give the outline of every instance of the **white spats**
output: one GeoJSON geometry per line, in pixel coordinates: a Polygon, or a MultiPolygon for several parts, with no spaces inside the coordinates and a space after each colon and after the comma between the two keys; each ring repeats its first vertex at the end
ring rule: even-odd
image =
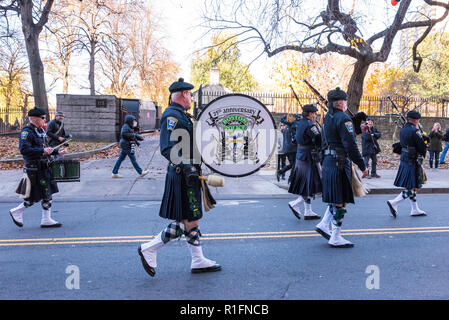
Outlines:
{"type": "Polygon", "coordinates": [[[304,202],[304,209],[305,207],[304,218],[306,220],[318,219],[321,217],[314,212],[313,212],[312,208],[311,203],[304,202]]]}
{"type": "Polygon", "coordinates": [[[299,207],[302,202],[304,202],[304,200],[302,196],[299,196],[297,199],[289,202],[290,206],[294,207],[296,209],[299,211],[299,207]]]}
{"type": "Polygon", "coordinates": [[[20,205],[10,210],[10,214],[15,224],[21,227],[23,226],[23,212],[24,212],[26,208],[24,205],[24,203],[21,203],[20,205]]]}
{"type": "Polygon", "coordinates": [[[352,247],[355,245],[342,237],[340,233],[341,233],[341,227],[336,226],[332,222],[332,231],[331,236],[328,243],[331,247],[340,248],[347,248],[352,247]]]}
{"type": "Polygon", "coordinates": [[[388,200],[387,203],[390,209],[391,215],[395,218],[398,212],[398,207],[399,203],[406,199],[406,198],[403,197],[403,193],[401,192],[396,198],[392,200],[388,200]]]}
{"type": "Polygon", "coordinates": [[[161,236],[162,232],[161,231],[152,241],[142,244],[141,247],[141,251],[148,265],[154,268],[157,267],[157,252],[164,244],[161,238],[161,236]]]}
{"type": "Polygon", "coordinates": [[[216,262],[211,260],[204,257],[201,246],[195,246],[188,243],[187,244],[191,254],[192,260],[191,265],[191,269],[200,269],[212,267],[216,265],[216,262]]]}
{"type": "Polygon", "coordinates": [[[316,231],[319,233],[324,237],[329,240],[331,235],[330,228],[331,221],[332,217],[332,215],[330,211],[330,207],[328,205],[327,208],[323,218],[322,219],[316,226],[316,231]]]}
{"type": "Polygon", "coordinates": [[[42,209],[41,227],[42,226],[46,227],[51,226],[60,226],[61,224],[51,218],[51,209],[47,210],[42,209]]]}
{"type": "Polygon", "coordinates": [[[425,216],[426,214],[426,212],[422,210],[418,207],[418,204],[416,200],[414,202],[412,199],[408,199],[410,200],[411,207],[411,211],[410,215],[413,216],[425,216]]]}

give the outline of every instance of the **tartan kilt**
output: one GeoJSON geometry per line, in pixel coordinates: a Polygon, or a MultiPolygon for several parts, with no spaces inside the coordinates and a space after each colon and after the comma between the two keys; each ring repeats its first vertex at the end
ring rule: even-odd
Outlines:
{"type": "Polygon", "coordinates": [[[394,183],[395,186],[404,188],[409,190],[414,189],[418,189],[422,187],[423,181],[423,174],[422,167],[416,162],[410,165],[409,161],[401,161],[394,183]]]}
{"type": "Polygon", "coordinates": [[[347,157],[343,168],[338,168],[337,165],[336,157],[329,155],[325,155],[322,167],[322,177],[323,193],[322,198],[325,203],[337,204],[350,203],[354,203],[354,197],[352,189],[352,163],[347,157]]]}
{"type": "Polygon", "coordinates": [[[321,194],[322,192],[321,171],[315,163],[311,161],[307,161],[296,159],[295,165],[294,169],[292,173],[291,181],[288,192],[294,194],[300,195],[304,197],[312,197],[318,194],[321,194]]]}
{"type": "Polygon", "coordinates": [[[23,200],[34,203],[38,202],[42,200],[52,200],[52,195],[59,192],[59,189],[56,182],[51,181],[51,169],[41,169],[37,171],[26,171],[31,183],[30,196],[23,200]]]}
{"type": "Polygon", "coordinates": [[[161,203],[159,214],[160,217],[172,220],[180,221],[184,220],[193,221],[198,220],[202,218],[201,182],[198,179],[192,187],[187,186],[182,169],[178,172],[176,172],[176,166],[172,165],[169,165],[167,171],[165,182],[164,194],[161,203]]]}

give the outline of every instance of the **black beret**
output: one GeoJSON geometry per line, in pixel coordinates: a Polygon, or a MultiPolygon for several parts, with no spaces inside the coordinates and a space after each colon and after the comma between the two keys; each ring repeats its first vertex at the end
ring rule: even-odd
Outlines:
{"type": "Polygon", "coordinates": [[[170,93],[179,92],[177,91],[192,90],[194,87],[195,86],[189,83],[183,81],[185,80],[183,78],[179,78],[178,81],[175,82],[170,85],[169,89],[170,93]]]}
{"type": "Polygon", "coordinates": [[[420,119],[421,117],[420,113],[416,110],[412,110],[407,113],[407,118],[410,119],[420,119]]]}
{"type": "Polygon", "coordinates": [[[34,107],[36,108],[29,110],[28,115],[29,116],[36,117],[40,117],[47,114],[46,113],[44,110],[37,107],[34,107]]]}
{"type": "Polygon", "coordinates": [[[303,110],[303,112],[317,112],[318,110],[314,104],[306,104],[308,105],[304,105],[303,110]]]}
{"type": "Polygon", "coordinates": [[[333,102],[341,100],[347,100],[347,94],[342,90],[338,87],[334,90],[329,91],[328,96],[328,102],[333,102]]]}

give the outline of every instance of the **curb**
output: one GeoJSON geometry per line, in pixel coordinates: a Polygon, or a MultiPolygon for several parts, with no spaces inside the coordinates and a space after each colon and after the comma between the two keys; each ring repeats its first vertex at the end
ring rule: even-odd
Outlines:
{"type": "MultiPolygon", "coordinates": [[[[368,195],[373,195],[392,194],[396,194],[404,189],[400,188],[394,187],[396,188],[379,188],[371,189],[368,195]]],[[[420,194],[444,194],[449,193],[449,188],[429,187],[431,188],[422,188],[417,192],[420,194]]],[[[274,184],[277,186],[282,189],[287,190],[288,190],[288,186],[278,184],[274,184]]]]}
{"type": "MultiPolygon", "coordinates": [[[[110,148],[117,144],[119,142],[115,142],[101,148],[87,151],[84,152],[70,153],[64,155],[64,159],[69,159],[67,160],[74,159],[78,159],[85,158],[110,148]]],[[[23,158],[19,158],[15,159],[8,159],[0,160],[0,163],[16,163],[23,164],[24,162],[23,158]]]]}

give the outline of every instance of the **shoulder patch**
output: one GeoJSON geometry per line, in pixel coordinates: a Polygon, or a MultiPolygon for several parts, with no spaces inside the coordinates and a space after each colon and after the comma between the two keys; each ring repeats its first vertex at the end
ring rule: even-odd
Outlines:
{"type": "Polygon", "coordinates": [[[311,131],[316,135],[318,135],[320,133],[316,126],[315,125],[311,127],[311,131]]]}
{"type": "Polygon", "coordinates": [[[29,133],[28,131],[22,131],[21,134],[21,138],[22,140],[26,140],[29,133]]]}
{"type": "Polygon", "coordinates": [[[348,131],[348,132],[353,133],[353,125],[352,121],[349,121],[345,122],[345,125],[348,131]]]}
{"type": "Polygon", "coordinates": [[[168,117],[167,120],[167,128],[169,131],[173,131],[175,127],[178,122],[178,121],[179,120],[174,117],[168,117]]]}

